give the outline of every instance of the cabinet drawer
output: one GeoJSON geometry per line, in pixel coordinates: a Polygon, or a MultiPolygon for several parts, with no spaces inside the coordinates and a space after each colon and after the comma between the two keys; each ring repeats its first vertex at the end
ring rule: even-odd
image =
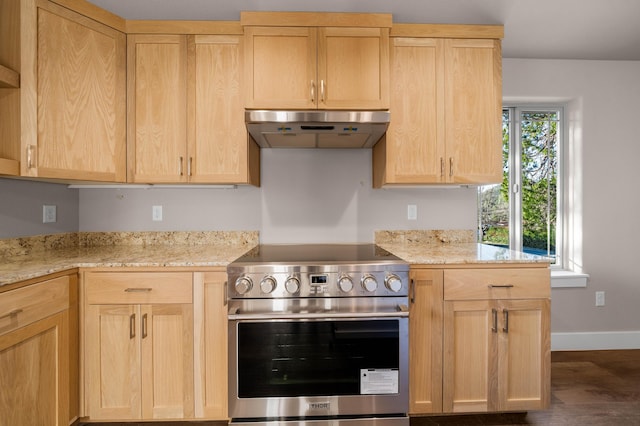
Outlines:
{"type": "Polygon", "coordinates": [[[550,271],[546,268],[513,268],[509,269],[476,269],[444,270],[444,300],[470,300],[546,298],[550,297],[550,271]]]}
{"type": "Polygon", "coordinates": [[[86,299],[89,304],[133,304],[192,303],[192,273],[188,272],[87,272],[85,276],[85,283],[86,299]]]}
{"type": "Polygon", "coordinates": [[[69,305],[69,276],[63,276],[0,294],[0,335],[40,320],[54,314],[68,309],[69,305]]]}

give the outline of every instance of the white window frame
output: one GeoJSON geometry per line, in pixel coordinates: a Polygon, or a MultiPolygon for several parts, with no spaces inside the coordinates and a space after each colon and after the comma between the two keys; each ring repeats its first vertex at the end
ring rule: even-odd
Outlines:
{"type": "Polygon", "coordinates": [[[509,247],[515,250],[523,251],[522,190],[522,155],[521,132],[521,112],[557,112],[560,129],[557,143],[558,151],[558,183],[556,204],[557,214],[556,220],[555,263],[551,265],[552,269],[563,269],[564,256],[562,236],[564,212],[563,196],[564,192],[564,169],[563,165],[564,157],[563,149],[565,128],[564,121],[564,108],[561,104],[556,106],[530,105],[504,105],[503,109],[510,109],[509,167],[510,198],[509,203],[509,247]]]}
{"type": "Polygon", "coordinates": [[[556,263],[551,265],[552,287],[586,287],[589,276],[581,270],[577,270],[574,259],[582,257],[572,251],[581,249],[568,241],[575,239],[569,224],[575,221],[574,212],[570,206],[576,209],[575,200],[568,194],[571,190],[570,175],[577,165],[572,163],[570,156],[570,127],[565,112],[569,107],[563,103],[546,104],[522,102],[514,103],[504,102],[503,109],[511,109],[510,123],[509,170],[510,196],[513,197],[515,189],[517,196],[513,201],[509,200],[509,245],[512,249],[521,251],[523,246],[522,235],[522,195],[520,190],[521,184],[521,166],[520,117],[522,111],[558,111],[561,129],[558,135],[558,162],[556,234],[556,263]]]}

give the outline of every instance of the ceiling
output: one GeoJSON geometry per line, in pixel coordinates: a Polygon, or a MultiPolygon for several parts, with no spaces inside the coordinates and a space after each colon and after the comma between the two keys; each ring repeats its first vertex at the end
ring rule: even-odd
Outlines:
{"type": "Polygon", "coordinates": [[[504,24],[503,57],[510,58],[582,59],[597,60],[640,60],[640,1],[636,0],[392,0],[178,0],[88,0],[126,19],[139,20],[239,20],[241,10],[261,11],[375,12],[392,13],[394,22],[411,23],[488,24],[504,24]]]}

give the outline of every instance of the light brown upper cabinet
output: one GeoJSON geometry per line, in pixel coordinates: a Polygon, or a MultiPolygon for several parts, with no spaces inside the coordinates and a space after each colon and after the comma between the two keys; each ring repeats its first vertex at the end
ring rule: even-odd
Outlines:
{"type": "Polygon", "coordinates": [[[245,80],[247,89],[245,106],[250,109],[303,109],[372,110],[389,109],[389,32],[390,16],[370,14],[327,14],[242,12],[241,20],[245,34],[245,80]]]}
{"type": "Polygon", "coordinates": [[[373,175],[374,187],[397,184],[473,184],[496,183],[502,181],[501,94],[501,45],[499,39],[412,37],[391,37],[391,122],[386,136],[373,149],[373,175]]]}
{"type": "Polygon", "coordinates": [[[259,186],[259,149],[247,136],[243,117],[242,92],[240,81],[242,38],[238,35],[154,35],[128,35],[128,181],[138,183],[248,183],[259,186]]]}
{"type": "Polygon", "coordinates": [[[10,83],[0,84],[0,159],[0,174],[53,179],[124,182],[126,175],[125,155],[126,133],[126,106],[125,36],[122,32],[51,2],[7,0],[0,3],[0,12],[3,35],[0,41],[0,64],[4,66],[4,81],[19,74],[19,89],[10,83]]]}

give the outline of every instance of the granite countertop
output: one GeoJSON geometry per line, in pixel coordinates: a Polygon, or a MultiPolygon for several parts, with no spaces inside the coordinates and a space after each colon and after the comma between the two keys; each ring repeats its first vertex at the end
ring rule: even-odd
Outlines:
{"type": "Polygon", "coordinates": [[[375,241],[377,245],[411,264],[418,265],[448,265],[498,263],[543,263],[547,264],[551,261],[545,257],[534,255],[485,244],[476,243],[475,231],[470,230],[430,230],[426,231],[376,231],[375,236],[375,241]]]}
{"type": "MultiPolygon", "coordinates": [[[[204,232],[76,233],[5,240],[0,240],[0,286],[78,267],[224,267],[260,243],[258,231],[212,231],[204,232]]],[[[476,243],[473,231],[375,231],[375,244],[414,265],[444,265],[498,263],[550,263],[547,258],[476,243]]]]}
{"type": "Polygon", "coordinates": [[[415,265],[442,265],[498,263],[550,263],[547,258],[484,244],[472,243],[457,243],[438,245],[426,245],[418,243],[409,244],[395,243],[380,243],[380,247],[408,262],[415,265]]]}
{"type": "Polygon", "coordinates": [[[257,231],[240,232],[208,233],[181,233],[176,232],[162,233],[117,233],[67,234],[59,237],[54,241],[38,241],[36,237],[11,241],[12,246],[5,245],[0,252],[0,286],[78,267],[224,267],[259,243],[257,231]]]}

